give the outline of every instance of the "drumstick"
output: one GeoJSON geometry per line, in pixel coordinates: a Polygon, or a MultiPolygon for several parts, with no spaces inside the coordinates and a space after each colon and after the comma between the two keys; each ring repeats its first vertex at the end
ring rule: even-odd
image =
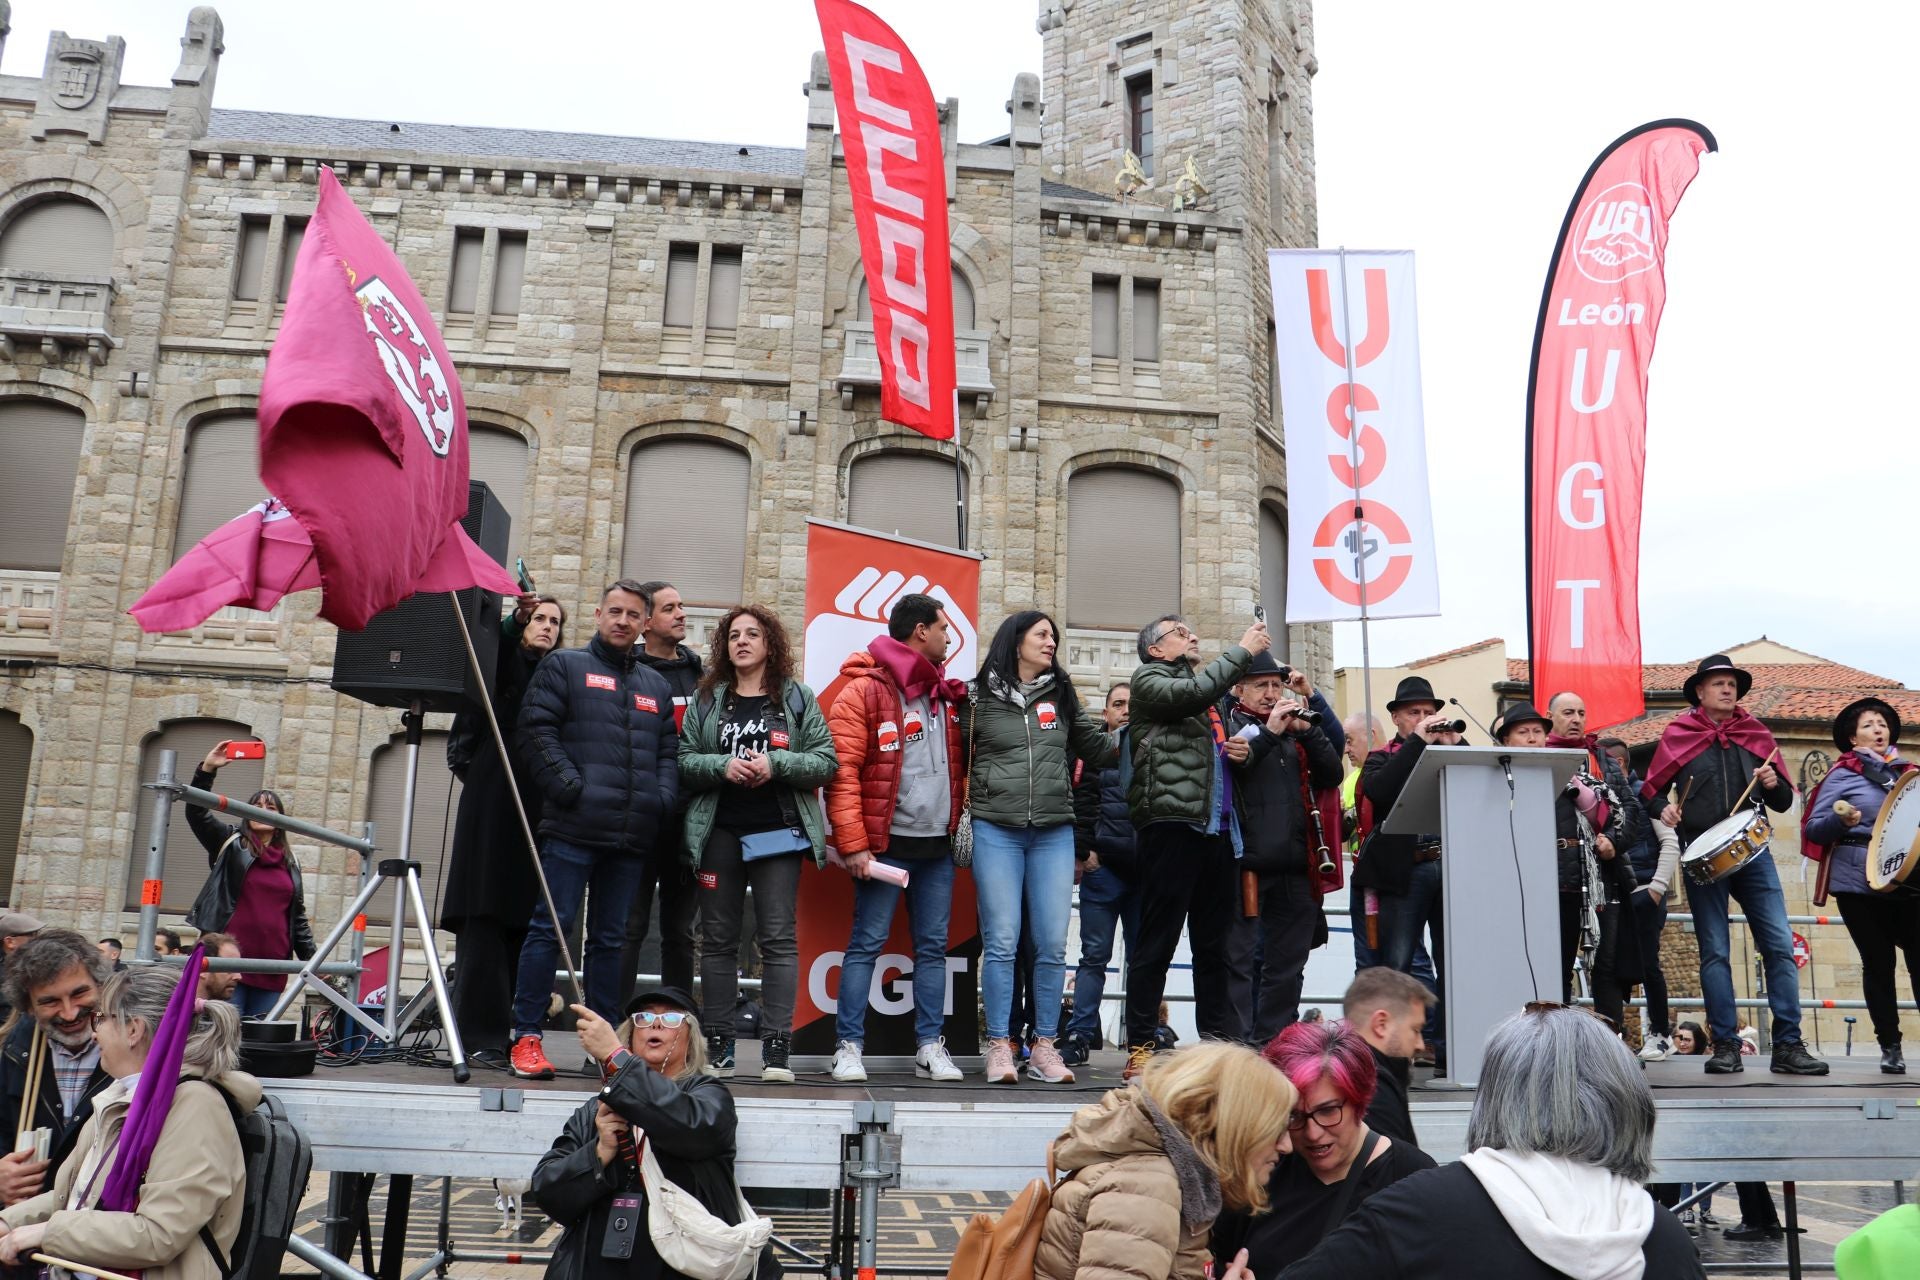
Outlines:
{"type": "Polygon", "coordinates": [[[120,1273],[82,1264],[42,1253],[37,1252],[30,1255],[32,1260],[51,1266],[57,1266],[76,1273],[98,1277],[102,1280],[134,1280],[134,1278],[120,1273]]]}
{"type": "Polygon", "coordinates": [[[1745,789],[1730,811],[1729,816],[1743,807],[1757,783],[1759,768],[1767,767],[1778,754],[1777,745],[1756,769],[1745,789]]]}

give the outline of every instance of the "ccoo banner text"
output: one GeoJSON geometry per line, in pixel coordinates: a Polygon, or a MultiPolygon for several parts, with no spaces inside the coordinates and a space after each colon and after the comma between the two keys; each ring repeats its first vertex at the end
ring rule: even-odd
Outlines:
{"type": "Polygon", "coordinates": [[[1587,702],[1589,724],[1606,727],[1643,712],[1638,572],[1646,436],[1648,371],[1665,297],[1664,270],[1669,218],[1715,140],[1703,126],[1687,120],[1664,120],[1639,127],[1612,143],[1592,164],[1568,208],[1550,266],[1535,335],[1527,404],[1526,510],[1530,674],[1536,699],[1564,689],[1578,690],[1587,702]]]}
{"type": "Polygon", "coordinates": [[[1288,623],[1430,615],[1440,612],[1425,449],[1413,254],[1409,251],[1275,250],[1269,252],[1288,467],[1288,623]]]}
{"type": "Polygon", "coordinates": [[[900,37],[874,14],[849,0],[816,0],[867,283],[881,378],[881,416],[937,440],[955,437],[956,366],[945,165],[938,113],[925,75],[900,37]]]}

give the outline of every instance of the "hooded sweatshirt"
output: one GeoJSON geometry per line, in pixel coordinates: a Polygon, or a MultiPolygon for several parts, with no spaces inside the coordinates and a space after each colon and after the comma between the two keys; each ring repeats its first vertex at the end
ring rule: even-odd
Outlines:
{"type": "Polygon", "coordinates": [[[1462,1157],[1462,1163],[1473,1173],[1508,1225],[1531,1254],[1545,1264],[1577,1280],[1640,1280],[1646,1268],[1642,1247],[1654,1225],[1654,1203],[1642,1186],[1599,1166],[1543,1154],[1480,1147],[1462,1157]]]}

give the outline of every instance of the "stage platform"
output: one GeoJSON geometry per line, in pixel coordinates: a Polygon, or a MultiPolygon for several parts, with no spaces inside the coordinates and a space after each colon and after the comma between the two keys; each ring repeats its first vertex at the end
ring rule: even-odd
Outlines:
{"type": "MultiPolygon", "coordinates": [[[[841,1135],[854,1131],[854,1105],[870,1101],[891,1103],[901,1145],[902,1187],[922,1191],[1015,1191],[1041,1171],[1045,1148],[1075,1110],[1118,1085],[1123,1056],[1101,1052],[1070,1086],[987,1086],[974,1075],[961,1084],[935,1084],[904,1073],[873,1073],[865,1086],[840,1085],[825,1074],[802,1074],[792,1086],[760,1083],[757,1046],[741,1044],[740,1075],[729,1083],[740,1114],[738,1171],[742,1186],[825,1190],[839,1185],[841,1135]]],[[[1920,1177],[1920,1078],[1881,1076],[1875,1058],[1835,1058],[1830,1077],[1811,1079],[1772,1075],[1763,1056],[1736,1077],[1705,1076],[1700,1057],[1646,1064],[1660,1111],[1654,1151],[1661,1181],[1896,1181],[1920,1177]]],[[[478,1067],[466,1085],[455,1085],[449,1071],[394,1063],[320,1069],[310,1078],[266,1081],[314,1143],[317,1171],[524,1179],[574,1109],[596,1088],[597,1079],[563,1070],[585,1062],[572,1035],[549,1033],[547,1053],[564,1072],[551,1082],[530,1082],[478,1067]]],[[[1465,1090],[1421,1083],[1411,1095],[1421,1146],[1442,1162],[1462,1155],[1472,1094],[1465,1090]]]]}

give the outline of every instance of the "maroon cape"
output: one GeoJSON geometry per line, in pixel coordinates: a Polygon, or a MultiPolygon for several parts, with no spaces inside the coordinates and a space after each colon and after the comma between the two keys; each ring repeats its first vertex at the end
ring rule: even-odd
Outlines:
{"type": "MultiPolygon", "coordinates": [[[[1728,720],[1716,723],[1703,709],[1695,707],[1682,714],[1667,726],[1660,739],[1641,792],[1643,798],[1651,802],[1663,793],[1680,769],[1711,745],[1735,745],[1746,749],[1766,763],[1778,753],[1778,747],[1771,733],[1760,720],[1742,708],[1737,708],[1728,720]]],[[[1784,760],[1782,756],[1776,763],[1784,775],[1784,760]]]]}

